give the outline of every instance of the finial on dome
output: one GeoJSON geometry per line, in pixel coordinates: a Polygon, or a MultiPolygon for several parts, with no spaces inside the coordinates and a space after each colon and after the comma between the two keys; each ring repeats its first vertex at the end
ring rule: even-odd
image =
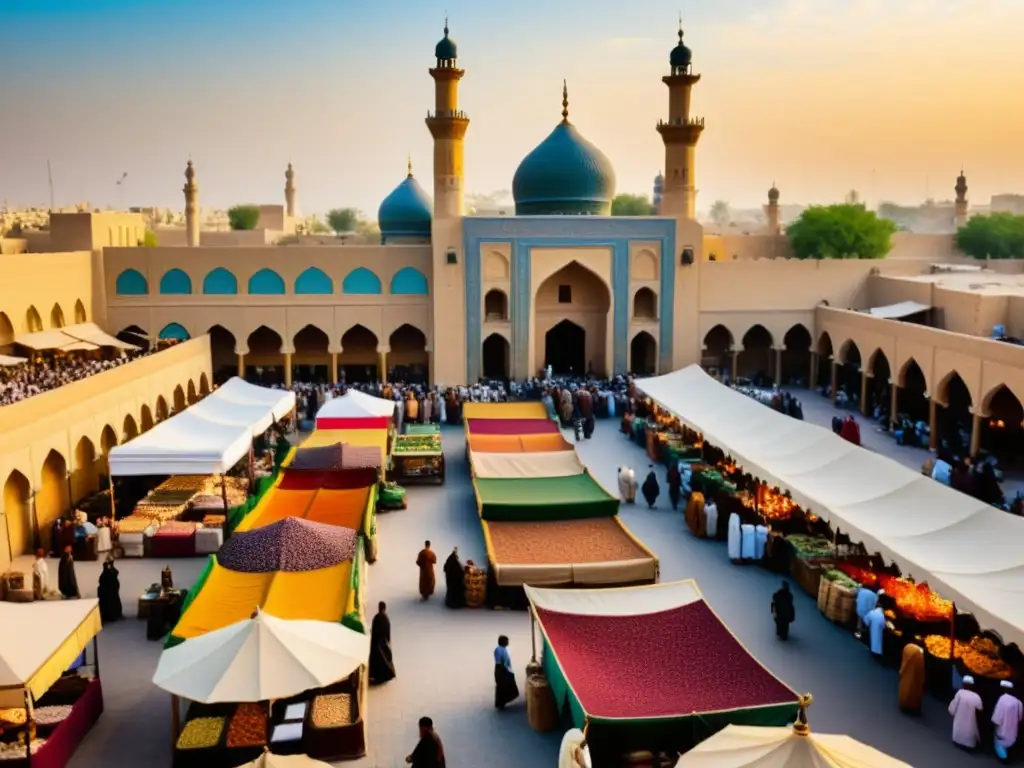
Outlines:
{"type": "Polygon", "coordinates": [[[190,155],[186,166],[185,175],[186,181],[190,183],[195,179],[195,173],[193,163],[190,155]]]}
{"type": "Polygon", "coordinates": [[[804,694],[799,697],[797,718],[793,726],[794,734],[801,736],[806,736],[810,734],[810,729],[807,720],[807,709],[813,701],[813,697],[809,694],[804,694]]]}
{"type": "Polygon", "coordinates": [[[682,20],[682,14],[680,10],[679,14],[679,18],[678,39],[680,44],[682,44],[684,34],[682,20]]]}
{"type": "Polygon", "coordinates": [[[412,164],[411,153],[409,153],[407,161],[407,178],[413,178],[413,173],[412,164]]]}
{"type": "Polygon", "coordinates": [[[449,35],[449,27],[447,10],[445,16],[444,31],[444,36],[447,38],[449,35]]]}
{"type": "Polygon", "coordinates": [[[563,124],[569,124],[568,116],[569,116],[568,108],[569,102],[568,103],[567,81],[563,80],[562,119],[563,124]]]}

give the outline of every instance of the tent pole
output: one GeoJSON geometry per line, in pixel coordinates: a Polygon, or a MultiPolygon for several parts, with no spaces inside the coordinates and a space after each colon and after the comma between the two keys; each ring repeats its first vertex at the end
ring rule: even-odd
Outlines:
{"type": "Polygon", "coordinates": [[[100,667],[98,649],[98,634],[93,637],[94,664],[96,680],[100,679],[100,667]]]}
{"type": "Polygon", "coordinates": [[[24,732],[25,736],[26,750],[26,766],[31,766],[32,762],[31,740],[33,721],[33,712],[31,706],[31,695],[27,686],[24,691],[24,703],[26,715],[25,728],[24,732]]]}
{"type": "Polygon", "coordinates": [[[225,514],[227,514],[228,506],[228,502],[226,480],[226,475],[221,473],[222,499],[224,504],[225,514]]]}
{"type": "Polygon", "coordinates": [[[536,664],[537,660],[536,637],[536,617],[532,605],[530,609],[531,629],[531,638],[532,656],[531,661],[536,664]]]}
{"type": "Polygon", "coordinates": [[[179,697],[172,693],[171,697],[172,713],[172,752],[176,745],[179,733],[180,726],[179,697]]]}
{"type": "Polygon", "coordinates": [[[112,473],[109,466],[109,453],[108,456],[108,481],[110,500],[110,510],[112,523],[116,516],[116,506],[114,484],[112,473]]]}

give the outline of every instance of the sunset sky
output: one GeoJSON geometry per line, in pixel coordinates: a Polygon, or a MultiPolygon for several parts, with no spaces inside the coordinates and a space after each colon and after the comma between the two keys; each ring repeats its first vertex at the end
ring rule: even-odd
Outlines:
{"type": "MultiPolygon", "coordinates": [[[[286,162],[295,163],[300,212],[354,205],[373,217],[380,201],[404,176],[408,152],[417,175],[430,192],[431,140],[423,120],[434,101],[429,69],[447,10],[465,76],[460,98],[472,121],[466,140],[466,192],[486,194],[509,188],[517,164],[559,121],[562,79],[568,80],[571,121],[614,162],[620,192],[648,193],[664,158],[656,122],[667,115],[668,53],[675,43],[680,0],[521,0],[513,3],[419,0],[277,0],[7,0],[0,11],[5,43],[0,48],[0,197],[12,204],[48,204],[47,159],[51,160],[57,206],[89,200],[95,206],[159,205],[182,208],[183,167],[190,153],[196,165],[202,206],[281,202],[286,162]]],[[[697,153],[698,209],[724,198],[735,207],[761,205],[774,179],[785,203],[833,202],[855,187],[870,202],[949,198],[962,163],[974,204],[986,204],[993,193],[1024,192],[1024,67],[1020,66],[1024,0],[727,0],[706,4],[688,0],[682,7],[686,38],[702,80],[695,89],[694,112],[708,123],[697,153]]]]}

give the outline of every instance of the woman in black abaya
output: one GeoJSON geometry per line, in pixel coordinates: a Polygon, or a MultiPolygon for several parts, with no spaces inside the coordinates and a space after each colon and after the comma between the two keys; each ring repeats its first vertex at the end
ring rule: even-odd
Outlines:
{"type": "Polygon", "coordinates": [[[123,617],[123,612],[120,594],[119,572],[116,568],[112,559],[108,559],[104,563],[99,579],[98,594],[101,619],[104,624],[119,620],[123,617]]]}
{"type": "Polygon", "coordinates": [[[446,560],[443,567],[446,583],[445,605],[450,608],[461,608],[466,606],[465,594],[464,569],[458,555],[458,550],[456,546],[446,560]]]}
{"type": "Polygon", "coordinates": [[[390,681],[396,677],[391,648],[391,630],[390,619],[386,612],[386,603],[382,601],[379,604],[379,609],[372,622],[369,663],[369,680],[371,684],[378,685],[390,681]]]}

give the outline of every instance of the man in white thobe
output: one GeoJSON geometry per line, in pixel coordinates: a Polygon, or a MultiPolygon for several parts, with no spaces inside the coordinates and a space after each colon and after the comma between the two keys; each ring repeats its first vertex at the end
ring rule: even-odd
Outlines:
{"type": "Polygon", "coordinates": [[[45,558],[45,552],[41,549],[37,549],[36,554],[36,559],[33,565],[33,572],[34,580],[37,580],[39,585],[38,590],[39,597],[43,599],[49,590],[49,584],[48,580],[49,576],[48,564],[45,558]]]}
{"type": "Polygon", "coordinates": [[[954,744],[962,748],[972,750],[977,747],[980,737],[977,715],[983,708],[982,698],[973,690],[974,678],[968,675],[963,678],[963,687],[958,691],[949,705],[948,712],[953,717],[952,738],[954,744]]]}
{"type": "Polygon", "coordinates": [[[1024,715],[1024,704],[1012,693],[1014,684],[1006,679],[1000,682],[1003,692],[995,706],[992,717],[992,722],[995,727],[995,751],[1000,760],[1004,761],[1008,760],[1008,750],[1013,747],[1017,739],[1019,727],[1024,715]]]}

